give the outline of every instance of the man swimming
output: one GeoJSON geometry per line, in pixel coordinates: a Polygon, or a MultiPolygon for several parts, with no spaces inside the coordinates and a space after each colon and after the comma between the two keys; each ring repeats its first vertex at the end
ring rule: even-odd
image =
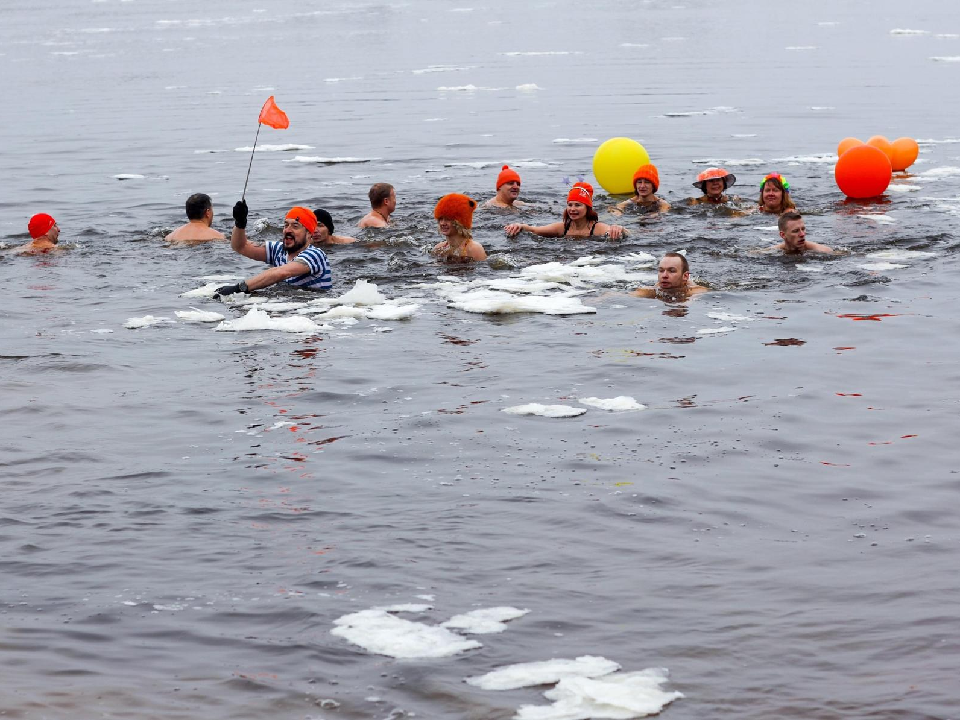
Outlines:
{"type": "Polygon", "coordinates": [[[55,219],[46,213],[40,213],[31,217],[28,223],[28,230],[32,240],[15,251],[19,254],[43,254],[62,249],[58,245],[60,229],[55,219]]]}
{"type": "Polygon", "coordinates": [[[316,217],[310,210],[298,206],[291,209],[285,217],[282,242],[271,241],[262,246],[248,241],[245,229],[247,224],[248,206],[242,199],[232,208],[235,224],[231,238],[231,246],[234,251],[250,259],[270,264],[271,268],[238,283],[217,288],[214,297],[266,288],[282,281],[294,286],[314,290],[329,290],[332,284],[330,266],[323,250],[311,244],[311,236],[317,225],[316,217]]]}
{"type": "Polygon", "coordinates": [[[664,255],[658,266],[658,280],[656,286],[652,288],[639,288],[630,294],[640,297],[660,299],[669,302],[684,302],[694,295],[706,292],[707,288],[692,282],[690,276],[688,261],[681,253],[671,252],[664,255]]]}
{"type": "Polygon", "coordinates": [[[517,199],[520,193],[521,181],[519,174],[507,165],[504,165],[497,178],[496,185],[496,195],[483,204],[483,208],[495,208],[512,210],[521,208],[526,204],[517,199]]]}
{"type": "Polygon", "coordinates": [[[318,208],[314,210],[314,214],[318,222],[316,229],[311,235],[313,245],[331,245],[348,244],[356,242],[356,238],[334,234],[334,224],[332,216],[327,210],[318,208]]]}
{"type": "Polygon", "coordinates": [[[169,242],[177,242],[192,243],[226,239],[222,233],[211,228],[214,213],[210,196],[203,193],[197,193],[192,195],[186,200],[185,207],[188,222],[168,234],[164,239],[169,242]]]}
{"type": "Polygon", "coordinates": [[[393,186],[387,183],[375,183],[369,190],[368,195],[372,209],[358,223],[358,228],[381,228],[388,227],[390,223],[390,216],[396,209],[397,203],[395,190],[393,186]]]}
{"type": "Polygon", "coordinates": [[[788,255],[798,255],[807,252],[829,254],[834,253],[833,249],[822,244],[806,241],[806,235],[805,224],[800,213],[795,211],[789,211],[782,214],[778,220],[779,234],[784,241],[769,249],[774,251],[778,250],[788,255]]]}

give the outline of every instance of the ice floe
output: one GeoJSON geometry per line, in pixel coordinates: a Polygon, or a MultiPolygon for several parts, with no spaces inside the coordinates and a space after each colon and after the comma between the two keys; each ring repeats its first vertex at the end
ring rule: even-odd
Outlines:
{"type": "MultiPolygon", "coordinates": [[[[257,144],[255,152],[287,152],[314,149],[314,146],[299,144],[257,144]]],[[[253,152],[254,148],[250,146],[234,148],[236,152],[253,152]]]]}
{"type": "Polygon", "coordinates": [[[519,618],[529,613],[528,609],[519,609],[512,607],[504,606],[479,609],[463,614],[456,615],[440,625],[443,627],[470,634],[487,634],[503,632],[507,628],[506,622],[519,618]]]}
{"type": "Polygon", "coordinates": [[[242,317],[232,320],[223,320],[215,329],[219,331],[226,331],[237,332],[241,331],[274,330],[285,332],[299,333],[314,332],[325,329],[309,318],[303,316],[283,317],[272,317],[266,312],[254,306],[242,317]]]}
{"type": "Polygon", "coordinates": [[[182,320],[189,322],[200,323],[217,322],[225,319],[225,316],[217,312],[199,310],[195,308],[191,308],[190,310],[184,311],[179,310],[175,312],[176,316],[182,320]]]}
{"type": "Polygon", "coordinates": [[[445,628],[407,620],[390,614],[401,610],[374,608],[342,616],[334,621],[335,628],[330,632],[369,652],[390,657],[407,659],[448,657],[483,646],[479,641],[465,638],[445,628]]]}
{"type": "Polygon", "coordinates": [[[124,180],[145,179],[145,176],[141,174],[118,174],[113,176],[115,179],[123,181],[124,180]]]}
{"type": "Polygon", "coordinates": [[[502,412],[517,415],[530,415],[554,418],[566,418],[575,417],[586,413],[587,409],[563,405],[545,405],[537,403],[532,403],[528,404],[502,408],[502,412]]]}
{"type": "Polygon", "coordinates": [[[137,329],[164,324],[172,324],[176,322],[170,318],[161,316],[146,315],[142,317],[134,317],[127,319],[123,326],[129,329],[137,329]]]}
{"type": "Polygon", "coordinates": [[[916,251],[904,249],[888,249],[890,250],[877,251],[866,255],[867,258],[875,260],[894,262],[900,262],[932,258],[937,256],[936,253],[924,251],[916,251]]]}
{"type": "Polygon", "coordinates": [[[734,331],[736,329],[733,327],[727,326],[723,326],[718,328],[706,328],[700,329],[696,331],[698,335],[720,334],[734,331]]]}
{"type": "Polygon", "coordinates": [[[858,214],[858,217],[877,223],[879,225],[891,225],[896,223],[896,219],[886,214],[878,213],[868,213],[864,214],[858,214]]]}
{"type": "Polygon", "coordinates": [[[869,263],[860,265],[861,269],[874,272],[883,272],[896,269],[900,269],[908,267],[908,265],[895,263],[883,262],[876,263],[869,263]]]}
{"type": "Polygon", "coordinates": [[[932,61],[937,62],[953,63],[960,62],[960,56],[935,56],[928,58],[932,61]]]}
{"type": "Polygon", "coordinates": [[[889,31],[889,35],[907,36],[911,36],[926,35],[930,34],[929,31],[923,30],[910,29],[902,28],[895,28],[889,31]]]}
{"type": "Polygon", "coordinates": [[[289,160],[284,160],[284,162],[294,162],[333,165],[334,164],[354,164],[367,163],[381,159],[379,158],[349,157],[304,156],[298,155],[289,160]]]}
{"type": "Polygon", "coordinates": [[[554,659],[543,661],[515,664],[496,669],[484,675],[466,678],[468,684],[486,690],[509,690],[540,685],[555,684],[564,678],[573,677],[597,678],[620,670],[620,664],[602,657],[585,655],[572,660],[566,659],[554,659]]]}
{"type": "Polygon", "coordinates": [[[543,296],[537,295],[525,295],[521,296],[501,291],[484,289],[463,290],[454,290],[442,293],[451,307],[470,313],[491,314],[539,313],[549,315],[566,315],[595,313],[597,309],[585,305],[577,298],[564,295],[543,296]]]}
{"type": "Polygon", "coordinates": [[[625,411],[642,410],[646,408],[646,406],[637,402],[633,397],[627,396],[619,396],[612,398],[603,398],[593,397],[579,398],[579,403],[604,410],[621,412],[625,411]]]}

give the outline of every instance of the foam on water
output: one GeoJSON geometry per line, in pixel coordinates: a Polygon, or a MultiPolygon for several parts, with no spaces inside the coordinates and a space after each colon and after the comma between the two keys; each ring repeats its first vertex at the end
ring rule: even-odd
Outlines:
{"type": "Polygon", "coordinates": [[[390,613],[408,611],[401,606],[394,609],[374,608],[343,616],[334,621],[335,627],[331,633],[369,652],[390,657],[407,659],[448,657],[483,646],[478,641],[467,639],[445,628],[411,621],[396,617],[390,613]]]}
{"type": "Polygon", "coordinates": [[[134,317],[130,318],[124,323],[123,327],[130,329],[138,329],[163,324],[172,324],[176,322],[168,317],[147,315],[142,317],[134,317]]]}
{"type": "Polygon", "coordinates": [[[566,659],[554,659],[536,662],[520,663],[499,668],[484,675],[466,678],[468,684],[486,690],[509,690],[540,685],[555,684],[562,679],[570,677],[580,677],[595,678],[610,674],[620,669],[620,664],[602,657],[585,655],[572,660],[566,659]]]}
{"type": "MultiPolygon", "coordinates": [[[[314,146],[299,144],[257,144],[255,152],[286,152],[313,149],[314,146]]],[[[235,151],[249,153],[255,150],[252,146],[234,148],[235,151]]]]}
{"type": "Polygon", "coordinates": [[[264,311],[256,307],[252,307],[245,316],[234,320],[225,320],[214,328],[218,331],[229,331],[233,332],[263,330],[274,330],[284,332],[299,333],[316,332],[322,330],[322,326],[318,325],[309,318],[301,316],[274,318],[264,311]]]}
{"type": "Polygon", "coordinates": [[[225,316],[219,313],[210,311],[203,311],[192,307],[189,311],[174,311],[177,317],[187,322],[203,323],[210,322],[217,322],[225,319],[225,316]]]}
{"type": "Polygon", "coordinates": [[[502,409],[502,412],[517,415],[530,415],[554,418],[564,418],[575,417],[586,413],[587,409],[561,405],[546,405],[534,403],[524,405],[514,406],[502,409]]]}
{"type": "Polygon", "coordinates": [[[440,626],[471,634],[490,634],[503,632],[507,627],[505,623],[523,616],[529,613],[528,609],[519,609],[507,606],[478,609],[464,614],[455,615],[440,626]]]}
{"type": "Polygon", "coordinates": [[[883,272],[891,270],[905,268],[910,266],[905,264],[901,264],[885,262],[880,262],[878,263],[869,263],[860,265],[860,268],[868,271],[879,272],[883,272]]]}
{"type": "Polygon", "coordinates": [[[598,679],[575,677],[561,679],[556,687],[543,693],[547,699],[555,702],[549,706],[521,706],[514,717],[518,720],[628,720],[656,714],[672,701],[684,697],[679,691],[665,692],[661,688],[668,678],[665,669],[650,668],[639,672],[609,675],[598,679]]]}
{"type": "Polygon", "coordinates": [[[932,258],[937,256],[937,253],[922,251],[917,251],[902,249],[888,249],[890,250],[877,251],[866,255],[867,258],[877,260],[896,262],[908,261],[932,258]]]}
{"type": "Polygon", "coordinates": [[[637,402],[633,397],[627,396],[616,396],[618,397],[604,399],[595,397],[578,398],[579,402],[585,405],[605,410],[623,412],[623,411],[644,410],[646,406],[637,402]]]}

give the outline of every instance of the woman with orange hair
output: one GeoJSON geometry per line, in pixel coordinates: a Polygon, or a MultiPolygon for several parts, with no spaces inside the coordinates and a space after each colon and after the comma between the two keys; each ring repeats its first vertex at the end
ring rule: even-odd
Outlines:
{"type": "Polygon", "coordinates": [[[478,203],[464,194],[452,193],[442,197],[435,207],[434,216],[438,223],[438,229],[444,239],[433,248],[432,253],[445,262],[468,262],[485,260],[487,255],[482,245],[472,239],[472,217],[478,203]]]}
{"type": "Polygon", "coordinates": [[[670,208],[670,204],[656,196],[659,186],[658,168],[651,164],[645,164],[636,171],[633,177],[633,184],[635,191],[635,196],[617,205],[614,212],[621,212],[634,205],[641,213],[666,213],[670,208]]]}
{"type": "Polygon", "coordinates": [[[511,239],[524,230],[543,237],[596,238],[607,236],[615,240],[622,238],[625,234],[624,227],[617,225],[609,225],[599,221],[599,216],[593,208],[593,186],[584,182],[579,182],[574,184],[569,192],[562,222],[557,222],[542,226],[534,226],[518,223],[509,224],[505,228],[506,235],[511,239]]]}
{"type": "Polygon", "coordinates": [[[780,215],[789,210],[795,210],[796,206],[790,197],[789,189],[790,185],[784,177],[777,173],[772,173],[765,176],[761,182],[758,206],[760,212],[780,215]]]}

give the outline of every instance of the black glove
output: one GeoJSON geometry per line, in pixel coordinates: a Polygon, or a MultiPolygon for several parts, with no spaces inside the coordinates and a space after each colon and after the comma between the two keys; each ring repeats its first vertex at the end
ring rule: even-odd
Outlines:
{"type": "Polygon", "coordinates": [[[243,280],[235,284],[222,286],[216,289],[214,294],[214,298],[219,298],[225,295],[230,295],[241,292],[245,293],[249,292],[247,283],[243,280]]]}
{"type": "Polygon", "coordinates": [[[233,217],[237,228],[244,229],[246,228],[249,209],[244,199],[236,203],[233,208],[233,217]]]}

